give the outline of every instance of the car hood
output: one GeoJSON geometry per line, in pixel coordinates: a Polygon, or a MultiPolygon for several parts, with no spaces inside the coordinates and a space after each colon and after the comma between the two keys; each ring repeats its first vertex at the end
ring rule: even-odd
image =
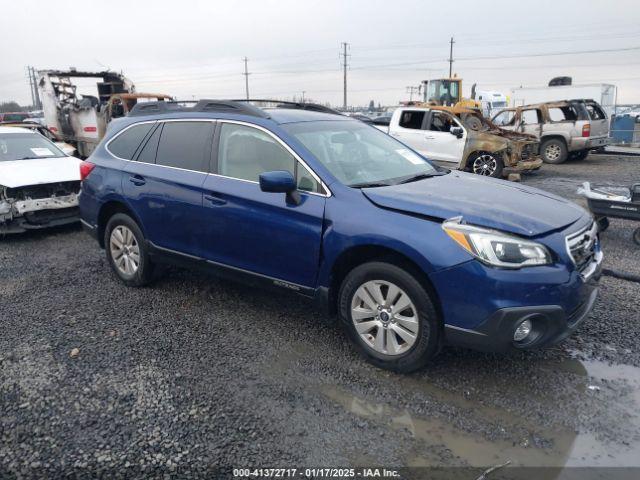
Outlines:
{"type": "Polygon", "coordinates": [[[80,181],[79,165],[82,161],[74,157],[56,157],[50,158],[9,161],[0,161],[0,185],[11,188],[33,185],[71,181],[80,181]]]}
{"type": "Polygon", "coordinates": [[[532,237],[563,228],[575,222],[587,213],[577,205],[562,198],[531,187],[462,172],[451,173],[405,184],[363,189],[363,194],[377,206],[404,212],[442,219],[462,216],[466,223],[509,232],[519,235],[532,237]]]}

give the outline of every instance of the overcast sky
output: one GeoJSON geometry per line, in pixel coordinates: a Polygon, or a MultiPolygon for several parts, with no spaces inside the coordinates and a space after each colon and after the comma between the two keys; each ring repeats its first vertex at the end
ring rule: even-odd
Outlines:
{"type": "Polygon", "coordinates": [[[640,4],[639,0],[435,1],[401,0],[247,0],[237,1],[157,0],[99,1],[31,0],[24,2],[2,2],[0,21],[0,101],[14,100],[27,105],[31,100],[24,67],[99,70],[106,68],[121,71],[135,83],[138,91],[166,92],[182,99],[244,97],[243,56],[249,57],[249,85],[251,97],[299,98],[304,90],[307,98],[336,105],[342,104],[342,75],[339,55],[341,42],[349,42],[349,104],[364,105],[371,99],[388,105],[408,98],[406,87],[448,73],[449,38],[454,35],[454,70],[463,80],[465,94],[475,82],[480,89],[500,90],[507,94],[512,87],[545,85],[552,76],[571,75],[575,84],[602,82],[617,84],[619,103],[640,102],[640,4]]]}

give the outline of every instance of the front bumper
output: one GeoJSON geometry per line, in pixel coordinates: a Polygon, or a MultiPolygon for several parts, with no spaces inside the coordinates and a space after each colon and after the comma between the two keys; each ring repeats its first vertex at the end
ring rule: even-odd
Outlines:
{"type": "Polygon", "coordinates": [[[520,161],[515,164],[516,165],[505,167],[504,172],[516,172],[531,171],[539,169],[543,165],[543,160],[539,157],[520,161]]]}
{"type": "Polygon", "coordinates": [[[8,204],[4,202],[3,209],[0,213],[0,234],[22,233],[26,231],[51,227],[77,222],[79,219],[78,194],[71,194],[65,196],[36,199],[19,200],[8,204]]]}
{"type": "Polygon", "coordinates": [[[476,330],[468,330],[445,324],[445,339],[448,344],[465,347],[487,352],[505,352],[546,347],[559,343],[573,333],[588,316],[594,306],[598,292],[598,287],[593,287],[585,301],[568,315],[560,305],[548,305],[504,308],[497,311],[476,330]],[[530,340],[525,339],[521,344],[513,341],[514,332],[520,323],[526,319],[532,320],[533,328],[533,333],[530,340]]]}

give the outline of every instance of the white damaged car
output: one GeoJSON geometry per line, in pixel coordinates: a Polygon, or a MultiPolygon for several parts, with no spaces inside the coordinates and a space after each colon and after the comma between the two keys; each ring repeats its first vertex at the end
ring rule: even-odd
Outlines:
{"type": "Polygon", "coordinates": [[[0,127],[0,235],[60,225],[79,221],[78,210],[78,195],[80,188],[80,159],[66,155],[52,142],[38,133],[19,127],[0,127]]]}

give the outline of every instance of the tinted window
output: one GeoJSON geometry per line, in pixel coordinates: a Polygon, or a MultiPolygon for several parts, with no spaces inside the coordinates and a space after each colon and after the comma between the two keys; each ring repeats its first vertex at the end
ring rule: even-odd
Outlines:
{"type": "Polygon", "coordinates": [[[522,119],[523,123],[527,125],[540,123],[539,120],[538,110],[534,109],[529,109],[531,110],[523,110],[522,113],[522,119]]]}
{"type": "Polygon", "coordinates": [[[143,147],[136,160],[140,162],[149,163],[153,164],[156,160],[156,155],[157,151],[158,143],[162,129],[162,125],[159,125],[156,129],[146,141],[143,147]]]}
{"type": "Polygon", "coordinates": [[[154,125],[154,123],[147,123],[143,124],[135,125],[127,129],[110,142],[108,146],[109,151],[115,156],[126,159],[131,160],[142,141],[154,125]]]}
{"type": "Polygon", "coordinates": [[[258,181],[261,173],[278,170],[290,171],[294,176],[296,160],[287,150],[269,135],[258,129],[241,125],[224,123],[221,129],[218,156],[218,166],[219,174],[230,177],[254,181],[258,181]]]}
{"type": "Polygon", "coordinates": [[[401,113],[399,125],[403,128],[414,129],[421,129],[423,121],[426,111],[410,111],[404,111],[401,113]]]}
{"type": "Polygon", "coordinates": [[[212,138],[213,124],[209,122],[166,122],[163,127],[158,146],[155,164],[203,172],[208,170],[207,159],[212,138]]]}

